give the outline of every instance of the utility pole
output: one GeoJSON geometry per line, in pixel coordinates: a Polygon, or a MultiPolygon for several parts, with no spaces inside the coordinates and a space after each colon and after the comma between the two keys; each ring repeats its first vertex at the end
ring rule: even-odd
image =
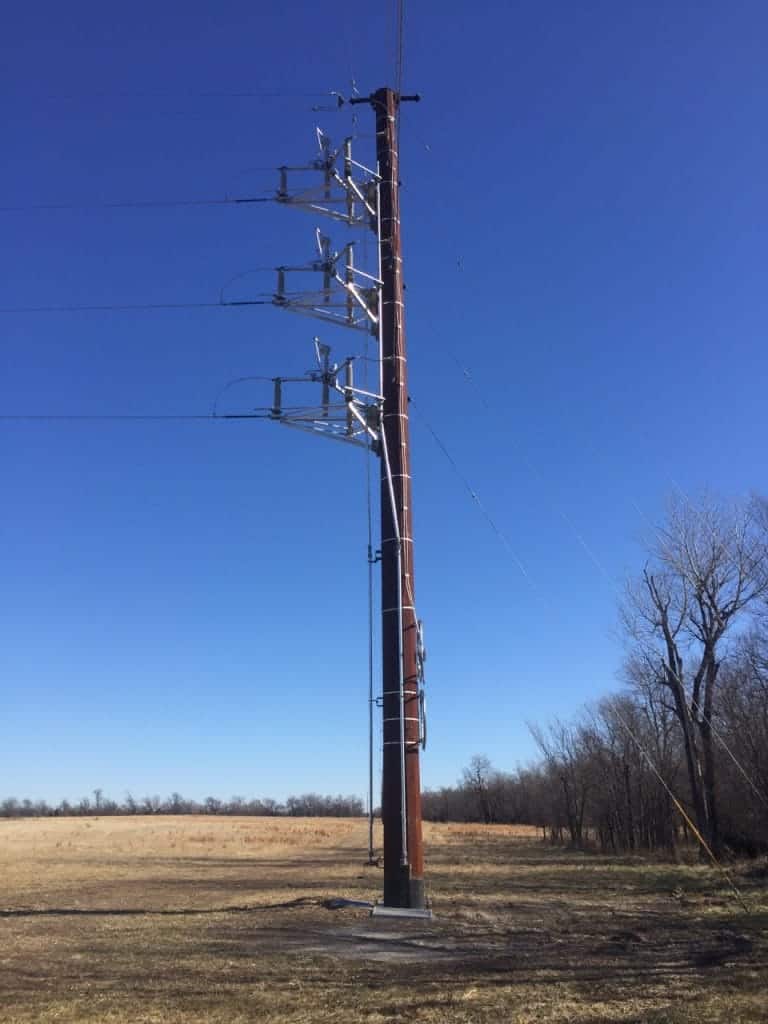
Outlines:
{"type": "Polygon", "coordinates": [[[400,100],[418,97],[402,97],[390,88],[381,88],[365,100],[355,98],[354,102],[370,102],[375,111],[379,191],[379,233],[381,290],[380,325],[382,380],[382,402],[380,441],[381,469],[381,569],[383,751],[382,818],[384,833],[384,907],[424,909],[425,901],[420,772],[421,720],[420,708],[419,625],[416,617],[408,410],[407,368],[404,315],[399,187],[398,119],[400,100]]]}
{"type": "MultiPolygon", "coordinates": [[[[352,243],[336,253],[327,237],[316,231],[317,259],[305,265],[279,267],[274,303],[283,308],[378,337],[380,377],[376,394],[355,387],[352,356],[341,365],[331,364],[329,347],[315,342],[318,369],[303,380],[323,384],[321,407],[290,412],[282,406],[282,384],[301,382],[302,378],[276,378],[272,417],[284,424],[370,448],[380,456],[383,761],[382,788],[382,819],[384,834],[384,898],[373,913],[431,917],[425,898],[419,752],[426,742],[423,673],[424,652],[421,625],[416,615],[415,598],[407,381],[399,191],[398,119],[400,103],[419,99],[383,87],[369,96],[349,99],[349,104],[370,104],[375,112],[377,163],[376,172],[353,160],[349,138],[342,151],[332,149],[329,138],[317,129],[321,156],[308,166],[282,169],[277,200],[356,227],[373,227],[378,241],[378,275],[371,275],[355,265],[352,243]],[[322,289],[318,292],[288,292],[287,273],[322,273],[322,289]],[[294,194],[288,188],[288,172],[321,171],[323,183],[294,194]],[[334,199],[331,182],[343,190],[342,200],[334,199]],[[344,397],[345,406],[329,402],[332,394],[344,397]],[[355,177],[361,171],[368,175],[362,183],[355,177]],[[343,175],[335,166],[343,156],[343,175]],[[337,379],[344,370],[344,384],[337,379]]],[[[369,564],[375,560],[369,543],[369,564]]]]}

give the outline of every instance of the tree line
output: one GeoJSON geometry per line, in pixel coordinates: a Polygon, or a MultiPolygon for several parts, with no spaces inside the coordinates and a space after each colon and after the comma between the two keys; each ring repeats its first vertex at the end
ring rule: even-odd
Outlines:
{"type": "Polygon", "coordinates": [[[314,817],[358,817],[364,814],[363,801],[355,796],[331,796],[309,793],[298,796],[290,796],[282,803],[270,798],[248,799],[238,796],[225,800],[210,796],[201,801],[190,800],[175,792],[166,798],[147,796],[137,799],[128,793],[122,803],[109,798],[99,789],[94,789],[91,795],[74,802],[63,800],[53,807],[43,800],[7,798],[0,801],[0,818],[112,815],[220,815],[314,817]]]}
{"type": "Polygon", "coordinates": [[[686,498],[671,502],[665,521],[650,532],[643,571],[628,584],[618,613],[627,650],[621,671],[623,690],[582,711],[574,720],[530,727],[542,757],[537,765],[510,773],[498,772],[483,756],[474,757],[458,785],[424,794],[425,816],[432,819],[530,823],[541,827],[545,836],[579,846],[594,844],[607,851],[653,850],[674,853],[681,843],[696,842],[704,855],[768,853],[768,501],[756,498],[734,506],[706,497],[695,504],[686,498]]]}

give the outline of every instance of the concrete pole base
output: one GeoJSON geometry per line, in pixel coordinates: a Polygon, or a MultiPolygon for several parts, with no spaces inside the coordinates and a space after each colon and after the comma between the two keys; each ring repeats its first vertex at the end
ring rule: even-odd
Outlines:
{"type": "Polygon", "coordinates": [[[409,918],[414,919],[433,920],[433,912],[427,908],[395,907],[386,906],[380,903],[376,903],[371,912],[371,917],[409,918]]]}

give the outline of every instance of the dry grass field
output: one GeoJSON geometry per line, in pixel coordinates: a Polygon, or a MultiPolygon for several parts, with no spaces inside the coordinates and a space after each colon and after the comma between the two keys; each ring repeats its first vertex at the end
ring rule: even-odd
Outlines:
{"type": "Polygon", "coordinates": [[[700,866],[675,866],[568,852],[542,845],[529,830],[504,827],[427,826],[428,882],[435,915],[434,922],[371,919],[364,908],[326,909],[323,901],[337,896],[368,900],[380,895],[381,871],[364,865],[366,825],[358,820],[139,817],[0,821],[0,1022],[204,1023],[346,1022],[629,1022],[655,1024],[768,1021],[768,900],[765,874],[754,868],[735,873],[751,911],[745,912],[717,873],[700,866]]]}

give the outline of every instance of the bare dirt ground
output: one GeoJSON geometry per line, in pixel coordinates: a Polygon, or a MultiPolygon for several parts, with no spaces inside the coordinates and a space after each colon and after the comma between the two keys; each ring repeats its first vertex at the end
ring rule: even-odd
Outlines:
{"type": "Polygon", "coordinates": [[[734,875],[750,909],[743,910],[718,872],[699,866],[677,866],[575,853],[541,844],[531,830],[502,827],[427,825],[428,884],[435,914],[434,922],[372,919],[364,908],[326,909],[323,902],[336,896],[370,901],[380,896],[381,870],[365,866],[366,825],[361,820],[137,817],[0,821],[0,1022],[64,1022],[206,1024],[253,1022],[513,1022],[626,1022],[656,1024],[768,1022],[768,879],[758,868],[741,868],[734,875]]]}

